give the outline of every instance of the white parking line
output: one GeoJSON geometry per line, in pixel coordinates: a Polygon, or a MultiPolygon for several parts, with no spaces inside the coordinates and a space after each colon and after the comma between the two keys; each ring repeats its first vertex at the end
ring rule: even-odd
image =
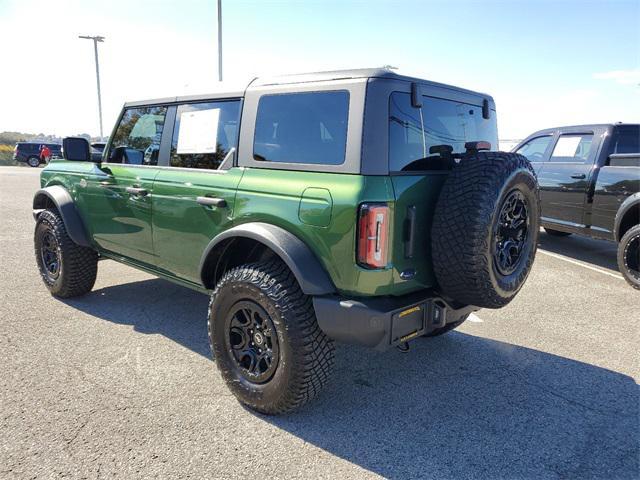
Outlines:
{"type": "Polygon", "coordinates": [[[604,274],[617,279],[624,280],[624,278],[619,274],[612,272],[580,262],[566,257],[561,255],[538,248],[538,252],[567,262],[573,264],[604,274]]]}
{"type": "Polygon", "coordinates": [[[468,318],[468,319],[470,322],[479,323],[483,323],[483,320],[473,313],[471,313],[468,318]]]}

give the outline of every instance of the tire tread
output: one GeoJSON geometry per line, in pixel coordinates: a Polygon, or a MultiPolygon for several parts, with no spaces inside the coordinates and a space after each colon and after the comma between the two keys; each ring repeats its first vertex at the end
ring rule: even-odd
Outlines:
{"type": "MultiPolygon", "coordinates": [[[[325,335],[318,325],[311,298],[303,293],[295,277],[285,264],[278,260],[272,260],[265,263],[255,263],[239,266],[226,272],[211,295],[209,307],[208,324],[209,340],[212,351],[217,356],[213,334],[213,307],[220,290],[227,284],[237,282],[247,282],[254,285],[275,303],[283,319],[293,354],[292,365],[294,372],[285,392],[276,404],[266,405],[248,401],[244,398],[239,399],[251,408],[265,414],[283,414],[299,408],[313,399],[323,388],[330,378],[334,365],[334,342],[325,335]]],[[[225,372],[220,371],[233,392],[236,386],[227,376],[225,372]]]]}

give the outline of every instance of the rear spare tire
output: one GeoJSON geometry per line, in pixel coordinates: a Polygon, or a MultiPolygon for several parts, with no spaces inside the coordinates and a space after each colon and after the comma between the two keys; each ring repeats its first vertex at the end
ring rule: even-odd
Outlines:
{"type": "Polygon", "coordinates": [[[539,194],[536,176],[528,160],[519,154],[499,152],[480,152],[464,156],[454,167],[444,183],[436,206],[432,227],[432,254],[435,273],[440,288],[443,294],[461,303],[488,308],[500,308],[512,300],[523,285],[531,269],[536,252],[539,227],[539,194]]]}

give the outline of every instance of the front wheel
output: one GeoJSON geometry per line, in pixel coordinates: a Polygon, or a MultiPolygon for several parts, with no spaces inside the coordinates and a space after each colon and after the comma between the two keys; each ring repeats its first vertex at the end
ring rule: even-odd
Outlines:
{"type": "Polygon", "coordinates": [[[316,396],[328,380],[334,363],[334,343],[319,329],[311,298],[303,293],[291,271],[280,261],[275,260],[265,263],[249,264],[229,270],[219,282],[211,297],[208,321],[209,339],[217,366],[228,387],[240,402],[257,411],[266,414],[283,414],[300,407],[316,396]]]}
{"type": "Polygon", "coordinates": [[[29,157],[27,161],[28,165],[34,168],[35,168],[39,167],[40,163],[40,159],[37,157],[31,156],[33,157],[29,157]]]}
{"type": "Polygon", "coordinates": [[[68,234],[61,216],[56,210],[48,209],[39,214],[36,223],[34,238],[34,246],[37,265],[44,283],[53,296],[67,298],[83,295],[92,289],[96,279],[98,255],[93,249],[75,244],[68,234]]]}
{"type": "Polygon", "coordinates": [[[624,234],[618,246],[617,262],[620,271],[627,282],[636,289],[640,289],[640,225],[635,225],[624,234]]]}

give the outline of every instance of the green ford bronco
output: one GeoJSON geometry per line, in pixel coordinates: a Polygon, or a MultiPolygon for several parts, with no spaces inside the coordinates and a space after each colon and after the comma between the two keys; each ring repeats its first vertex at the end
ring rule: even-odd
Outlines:
{"type": "Polygon", "coordinates": [[[399,75],[383,68],[319,73],[256,79],[240,90],[204,95],[126,103],[100,160],[92,159],[89,145],[82,137],[64,140],[64,159],[52,161],[41,173],[41,187],[34,199],[36,261],[45,284],[54,296],[65,298],[88,293],[94,285],[99,260],[112,259],[211,295],[207,327],[214,358],[223,378],[240,401],[259,412],[274,414],[291,411],[313,398],[327,382],[334,362],[334,340],[381,349],[397,346],[406,349],[408,340],[439,335],[458,327],[474,309],[503,307],[512,300],[526,280],[534,259],[539,228],[538,180],[525,156],[489,150],[498,143],[494,100],[489,95],[399,75]]]}

